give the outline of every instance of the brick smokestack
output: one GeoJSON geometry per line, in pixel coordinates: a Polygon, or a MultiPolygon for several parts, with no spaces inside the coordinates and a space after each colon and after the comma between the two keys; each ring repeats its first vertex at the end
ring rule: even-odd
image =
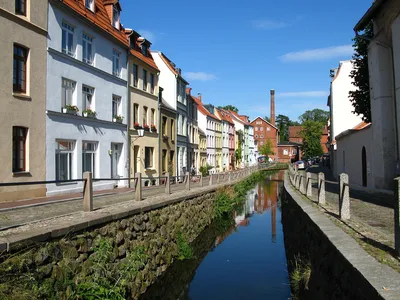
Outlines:
{"type": "Polygon", "coordinates": [[[272,88],[270,91],[270,110],[271,108],[270,117],[270,123],[275,126],[276,125],[275,122],[275,92],[272,88]]]}

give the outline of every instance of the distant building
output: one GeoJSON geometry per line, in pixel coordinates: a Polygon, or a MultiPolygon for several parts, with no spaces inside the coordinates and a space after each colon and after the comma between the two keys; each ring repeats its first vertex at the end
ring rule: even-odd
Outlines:
{"type": "Polygon", "coordinates": [[[301,144],[289,142],[280,142],[278,145],[278,158],[279,162],[286,163],[294,162],[299,160],[300,158],[300,148],[301,144]]]}
{"type": "Polygon", "coordinates": [[[303,140],[303,139],[300,135],[301,129],[302,131],[302,126],[289,126],[288,130],[289,134],[289,142],[295,143],[302,144],[303,140]]]}

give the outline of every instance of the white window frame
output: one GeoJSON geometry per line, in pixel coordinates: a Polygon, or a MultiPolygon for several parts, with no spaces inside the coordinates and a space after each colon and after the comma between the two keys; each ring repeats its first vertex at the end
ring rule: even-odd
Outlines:
{"type": "Polygon", "coordinates": [[[289,151],[286,149],[283,150],[283,155],[289,155],[289,151]]]}
{"type": "Polygon", "coordinates": [[[121,77],[120,59],[120,55],[121,53],[115,49],[113,49],[112,56],[113,57],[112,64],[112,71],[113,75],[118,76],[116,77],[121,77]]]}
{"type": "Polygon", "coordinates": [[[73,105],[74,101],[74,96],[76,88],[76,82],[65,78],[62,78],[62,86],[61,90],[62,90],[61,101],[61,105],[62,109],[65,105],[73,105]],[[69,90],[73,90],[70,93],[70,97],[68,97],[68,92],[69,90]]]}
{"type": "Polygon", "coordinates": [[[264,138],[264,136],[262,135],[260,135],[260,138],[264,138]]]}
{"type": "Polygon", "coordinates": [[[118,115],[120,115],[120,111],[121,97],[116,95],[113,95],[112,98],[112,116],[113,118],[117,116],[118,115]]]}
{"type": "Polygon", "coordinates": [[[98,142],[90,141],[82,141],[82,174],[87,171],[92,173],[93,178],[94,178],[97,170],[96,167],[96,159],[98,146],[98,142]],[[88,155],[91,157],[90,170],[86,170],[85,165],[86,167],[86,162],[87,158],[86,155],[88,155]],[[90,149],[87,149],[88,144],[94,147],[90,149]],[[86,145],[86,150],[85,148],[86,145]]]}
{"type": "Polygon", "coordinates": [[[86,8],[87,8],[93,12],[94,12],[94,1],[96,0],[85,0],[85,4],[86,8]]]}
{"type": "Polygon", "coordinates": [[[94,95],[95,89],[92,87],[86,85],[82,85],[82,110],[88,109],[89,108],[94,111],[95,111],[94,104],[94,95]]]}
{"type": "Polygon", "coordinates": [[[90,65],[93,65],[94,61],[94,57],[93,52],[94,54],[93,43],[93,37],[92,37],[84,32],[83,34],[82,41],[82,61],[90,65]],[[89,49],[89,45],[90,47],[90,52],[89,49]]]}
{"type": "Polygon", "coordinates": [[[267,131],[270,131],[270,127],[267,127],[267,131]]]}
{"type": "Polygon", "coordinates": [[[62,42],[61,49],[62,47],[62,52],[72,57],[75,57],[74,40],[74,30],[75,30],[74,26],[70,25],[68,22],[62,21],[62,42]],[[63,44],[63,40],[65,43],[65,49],[63,44]]]}
{"type": "Polygon", "coordinates": [[[115,28],[119,29],[120,13],[117,7],[116,6],[115,4],[113,7],[113,11],[112,24],[115,28]]]}
{"type": "Polygon", "coordinates": [[[56,168],[56,175],[55,173],[56,180],[71,180],[72,178],[74,158],[75,145],[75,141],[71,140],[56,140],[55,158],[56,160],[55,164],[56,168]],[[61,178],[60,162],[61,156],[62,155],[66,155],[67,161],[67,170],[66,178],[61,178]],[[68,146],[64,149],[60,149],[60,143],[68,143],[68,146]]]}
{"type": "Polygon", "coordinates": [[[154,164],[154,147],[147,147],[146,145],[145,150],[145,168],[148,169],[149,169],[153,168],[154,164]],[[146,165],[147,161],[147,155],[146,157],[147,151],[147,149],[150,149],[151,153],[150,152],[149,165],[146,165]]]}

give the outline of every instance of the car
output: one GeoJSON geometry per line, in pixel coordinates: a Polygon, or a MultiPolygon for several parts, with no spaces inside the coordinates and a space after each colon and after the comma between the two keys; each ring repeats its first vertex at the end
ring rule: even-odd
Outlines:
{"type": "Polygon", "coordinates": [[[295,162],[295,167],[297,164],[297,169],[300,170],[304,170],[307,166],[306,162],[302,161],[299,161],[295,162]]]}

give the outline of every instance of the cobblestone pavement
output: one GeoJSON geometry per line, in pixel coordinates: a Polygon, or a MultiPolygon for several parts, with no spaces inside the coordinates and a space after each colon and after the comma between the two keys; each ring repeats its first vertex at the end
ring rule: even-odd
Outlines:
{"type": "MultiPolygon", "coordinates": [[[[394,213],[393,209],[394,195],[392,192],[388,192],[368,191],[355,189],[350,186],[350,207],[351,219],[357,222],[359,228],[360,224],[366,227],[357,229],[368,232],[373,236],[375,231],[377,234],[381,235],[381,239],[386,240],[391,244],[394,242],[394,213]]],[[[331,183],[326,183],[326,200],[327,204],[324,208],[329,212],[335,216],[338,216],[339,211],[339,199],[338,192],[339,186],[331,183]]],[[[320,166],[312,166],[307,171],[311,173],[313,181],[312,200],[317,201],[317,195],[318,191],[317,186],[317,174],[320,172],[324,172],[326,180],[336,181],[328,168],[320,166]]]]}

